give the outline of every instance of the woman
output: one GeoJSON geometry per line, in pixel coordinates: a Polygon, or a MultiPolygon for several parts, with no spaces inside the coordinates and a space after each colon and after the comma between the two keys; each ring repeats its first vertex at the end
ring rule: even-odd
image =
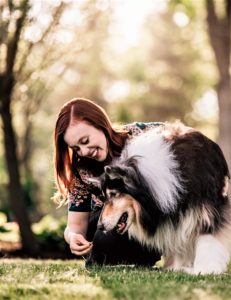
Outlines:
{"type": "Polygon", "coordinates": [[[93,176],[98,176],[102,174],[105,165],[109,164],[112,159],[119,156],[126,142],[136,135],[156,126],[162,127],[163,123],[135,123],[114,129],[106,113],[100,106],[89,100],[80,98],[69,101],[62,107],[57,119],[54,136],[55,144],[55,169],[57,185],[59,191],[68,203],[68,215],[67,226],[64,233],[65,239],[70,246],[71,252],[77,255],[84,255],[92,252],[88,262],[117,264],[118,263],[129,263],[143,265],[152,265],[159,259],[159,255],[154,251],[150,251],[134,241],[130,241],[127,236],[121,236],[114,231],[106,235],[100,231],[96,230],[97,222],[103,203],[97,194],[97,190],[94,186],[88,179],[93,176]]]}

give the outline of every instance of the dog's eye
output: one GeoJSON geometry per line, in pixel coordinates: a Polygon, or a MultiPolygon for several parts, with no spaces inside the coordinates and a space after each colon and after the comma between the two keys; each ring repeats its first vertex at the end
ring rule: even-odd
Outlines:
{"type": "Polygon", "coordinates": [[[110,198],[115,198],[119,196],[121,194],[117,191],[111,190],[108,190],[107,193],[107,197],[110,198]]]}
{"type": "Polygon", "coordinates": [[[117,192],[113,192],[109,195],[112,197],[118,197],[119,195],[119,193],[117,192]]]}

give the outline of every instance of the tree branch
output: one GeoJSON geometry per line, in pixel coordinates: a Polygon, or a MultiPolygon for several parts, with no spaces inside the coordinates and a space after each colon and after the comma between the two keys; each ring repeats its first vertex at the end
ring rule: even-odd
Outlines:
{"type": "Polygon", "coordinates": [[[34,47],[36,44],[36,46],[44,41],[45,37],[46,38],[53,28],[58,22],[66,5],[65,3],[61,2],[61,4],[57,7],[55,12],[53,18],[52,22],[51,22],[43,33],[40,39],[35,43],[29,42],[28,45],[27,50],[24,51],[24,54],[21,60],[20,66],[19,67],[17,71],[17,76],[20,77],[23,69],[24,68],[29,55],[34,47]]]}
{"type": "Polygon", "coordinates": [[[2,18],[2,14],[4,9],[4,5],[2,3],[0,6],[0,44],[4,43],[6,40],[8,29],[9,24],[9,20],[3,20],[2,18]]]}
{"type": "Polygon", "coordinates": [[[14,5],[12,0],[8,0],[8,5],[10,12],[12,12],[14,7],[14,5]]]}
{"type": "Polygon", "coordinates": [[[16,23],[16,28],[15,32],[13,36],[9,42],[7,46],[7,54],[6,63],[7,61],[6,70],[6,76],[12,77],[13,73],[13,70],[15,62],[18,46],[18,44],[20,36],[23,26],[24,22],[26,18],[29,7],[29,0],[23,0],[20,7],[21,15],[17,20],[16,23]]]}

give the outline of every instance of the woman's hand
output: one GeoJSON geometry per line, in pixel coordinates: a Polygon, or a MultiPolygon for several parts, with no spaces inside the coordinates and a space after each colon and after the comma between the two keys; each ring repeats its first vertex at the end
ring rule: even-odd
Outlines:
{"type": "Polygon", "coordinates": [[[86,234],[88,225],[89,216],[89,212],[75,212],[69,211],[68,213],[68,217],[67,226],[64,232],[65,241],[66,240],[70,247],[71,252],[76,255],[83,255],[89,253],[91,250],[93,245],[85,239],[86,234]]]}
{"type": "Polygon", "coordinates": [[[82,234],[74,233],[75,232],[70,232],[69,235],[69,243],[71,252],[76,255],[84,255],[90,252],[93,246],[92,242],[88,242],[84,237],[82,234]]]}

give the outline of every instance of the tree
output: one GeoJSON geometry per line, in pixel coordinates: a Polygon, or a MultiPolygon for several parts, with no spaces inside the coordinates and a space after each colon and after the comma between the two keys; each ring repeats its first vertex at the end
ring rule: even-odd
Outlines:
{"type": "Polygon", "coordinates": [[[202,2],[179,0],[170,0],[170,7],[177,11],[178,9],[188,15],[192,20],[199,16],[201,20],[197,20],[202,24],[207,25],[207,31],[209,38],[211,47],[214,53],[215,63],[218,73],[216,88],[218,98],[219,112],[219,125],[218,123],[219,131],[218,142],[224,153],[230,169],[231,169],[231,121],[230,117],[231,113],[231,94],[230,69],[231,31],[231,0],[205,0],[202,2]]]}
{"type": "MultiPolygon", "coordinates": [[[[192,42],[195,38],[195,33],[191,24],[189,24],[183,28],[175,24],[172,11],[165,11],[158,14],[153,11],[146,20],[139,46],[128,50],[122,63],[125,70],[123,78],[124,83],[128,85],[128,95],[124,96],[133,104],[132,109],[128,107],[129,115],[133,115],[133,119],[148,121],[174,121],[178,119],[193,126],[197,125],[195,121],[190,114],[197,99],[208,89],[210,78],[204,71],[202,59],[199,48],[192,42]]],[[[124,108],[120,106],[119,113],[124,117],[124,108]]]]}
{"type": "Polygon", "coordinates": [[[231,114],[231,80],[230,73],[231,65],[230,67],[231,33],[231,0],[224,0],[224,11],[223,16],[219,16],[219,15],[215,8],[215,4],[213,0],[206,0],[208,32],[210,37],[211,45],[215,55],[215,58],[219,76],[217,87],[217,91],[219,104],[219,143],[224,152],[226,158],[228,162],[229,167],[231,170],[231,122],[230,118],[231,114]]]}
{"type": "MultiPolygon", "coordinates": [[[[31,229],[31,225],[24,199],[24,192],[22,187],[18,152],[16,131],[13,125],[13,118],[12,107],[15,91],[18,83],[23,81],[30,76],[36,67],[43,69],[50,60],[45,57],[40,59],[40,66],[35,64],[30,68],[26,68],[28,57],[31,53],[35,45],[39,45],[46,37],[55,26],[61,15],[65,6],[63,2],[56,6],[52,12],[52,17],[49,23],[35,43],[28,40],[22,39],[22,34],[25,33],[25,29],[35,21],[33,17],[30,17],[30,12],[31,6],[29,0],[22,0],[20,1],[6,1],[0,4],[0,30],[1,34],[0,43],[0,96],[0,112],[3,128],[4,151],[9,180],[9,200],[12,211],[19,226],[23,249],[29,253],[34,254],[38,253],[38,244],[31,229]]],[[[36,107],[36,101],[42,101],[38,96],[34,102],[30,100],[30,105],[25,110],[25,116],[28,117],[31,112],[31,107],[36,107]]]]}
{"type": "MultiPolygon", "coordinates": [[[[25,205],[22,187],[21,185],[18,160],[16,150],[17,149],[16,144],[15,132],[13,126],[11,108],[11,102],[13,90],[15,83],[15,75],[14,70],[20,37],[29,9],[29,0],[22,0],[18,6],[16,6],[10,1],[8,1],[9,14],[14,14],[17,10],[18,16],[13,20],[9,20],[2,22],[1,27],[2,36],[6,38],[1,40],[1,50],[4,46],[6,51],[4,69],[1,69],[0,78],[0,113],[3,125],[4,145],[7,169],[9,176],[9,186],[10,202],[12,210],[19,225],[23,248],[30,253],[35,254],[38,250],[38,245],[30,227],[30,223],[25,205]],[[10,34],[8,30],[10,23],[15,25],[15,31],[10,34]]],[[[2,5],[1,10],[2,12],[4,8],[2,5]]]]}
{"type": "MultiPolygon", "coordinates": [[[[89,79],[93,87],[85,86],[82,93],[87,91],[96,96],[97,100],[101,98],[101,93],[95,78],[100,79],[98,67],[101,63],[100,52],[103,46],[99,43],[99,39],[103,41],[107,34],[106,30],[109,18],[99,1],[69,1],[51,1],[43,2],[41,7],[35,2],[28,0],[20,1],[6,1],[0,4],[0,113],[3,125],[4,147],[6,166],[9,179],[9,199],[14,216],[19,225],[23,246],[26,251],[34,253],[38,250],[36,242],[30,227],[30,222],[24,200],[22,184],[29,184],[34,171],[31,165],[31,156],[35,149],[32,146],[35,141],[32,136],[33,128],[33,116],[38,112],[41,104],[50,92],[60,87],[66,74],[69,79],[73,74],[75,68],[77,75],[83,71],[80,78],[86,78],[86,75],[92,74],[89,79]],[[85,66],[86,52],[93,66],[98,65],[89,71],[89,66],[85,66]],[[22,126],[17,126],[19,115],[22,126]],[[41,11],[36,13],[39,6],[41,11]],[[91,55],[88,54],[91,49],[91,55]]],[[[59,106],[55,97],[54,107],[59,106]]]]}

